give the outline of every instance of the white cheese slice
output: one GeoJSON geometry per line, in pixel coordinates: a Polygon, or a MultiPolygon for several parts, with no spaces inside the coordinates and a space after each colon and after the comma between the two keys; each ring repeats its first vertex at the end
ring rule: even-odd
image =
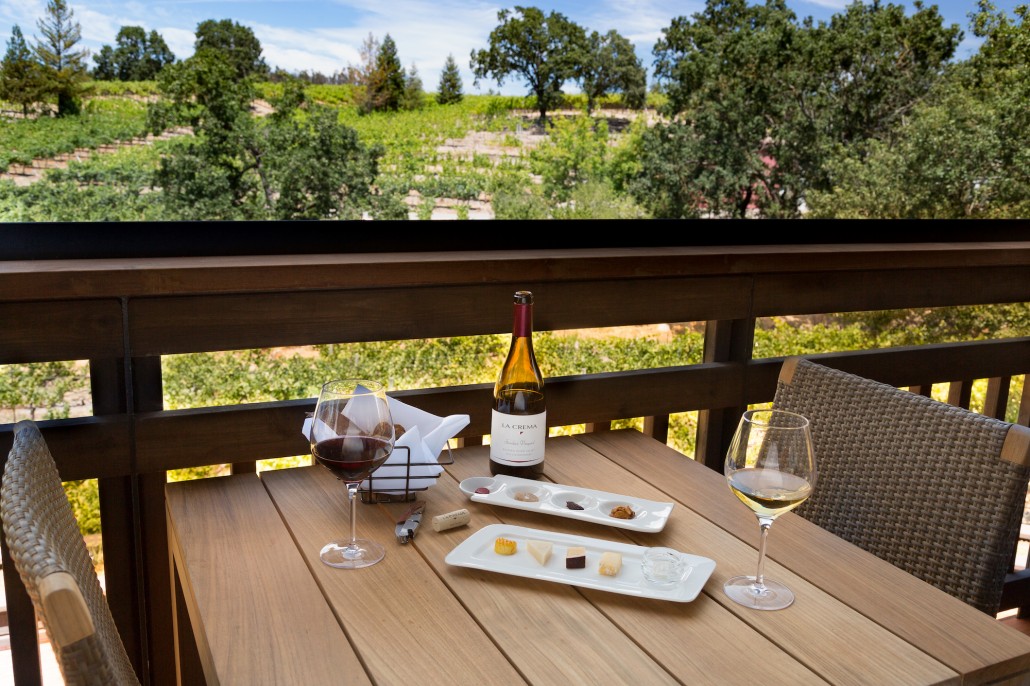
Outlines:
{"type": "Polygon", "coordinates": [[[546,565],[552,553],[553,546],[552,543],[538,540],[527,540],[527,548],[529,552],[541,566],[546,565]]]}

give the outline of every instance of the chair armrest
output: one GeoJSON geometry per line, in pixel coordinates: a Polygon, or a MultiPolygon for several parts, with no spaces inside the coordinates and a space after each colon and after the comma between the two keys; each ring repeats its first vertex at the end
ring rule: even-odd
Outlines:
{"type": "Polygon", "coordinates": [[[1013,424],[1006,435],[1001,454],[1002,459],[1024,466],[1030,466],[1030,428],[1017,424],[1013,424]]]}
{"type": "Polygon", "coordinates": [[[95,629],[91,616],[80,589],[72,575],[66,572],[56,572],[41,579],[38,586],[43,610],[48,620],[48,628],[55,643],[61,646],[69,645],[94,634],[95,629]]]}

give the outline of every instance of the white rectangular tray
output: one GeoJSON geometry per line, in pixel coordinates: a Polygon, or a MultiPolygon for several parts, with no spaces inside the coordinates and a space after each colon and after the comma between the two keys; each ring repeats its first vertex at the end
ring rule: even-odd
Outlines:
{"type": "Polygon", "coordinates": [[[494,477],[488,494],[471,494],[472,501],[544,513],[562,517],[577,519],[640,532],[660,532],[664,527],[674,506],[673,502],[659,502],[607,492],[541,481],[499,475],[494,477]],[[633,509],[635,516],[631,519],[620,519],[610,515],[611,509],[619,505],[627,505],[633,509]],[[530,502],[515,499],[519,493],[532,493],[538,500],[530,502]],[[581,510],[568,509],[567,501],[576,502],[585,508],[581,510]]]}
{"type": "Polygon", "coordinates": [[[695,599],[715,569],[715,561],[709,558],[683,553],[687,566],[687,571],[683,580],[672,586],[658,586],[647,582],[643,576],[641,564],[646,548],[629,544],[503,524],[493,524],[482,528],[453,549],[444,559],[450,565],[484,570],[628,595],[687,603],[695,599]],[[606,550],[622,554],[622,568],[615,577],[601,575],[598,570],[599,559],[606,550]],[[541,566],[527,550],[527,540],[547,541],[553,544],[552,554],[546,565],[541,566]],[[566,550],[570,546],[583,546],[586,550],[586,564],[584,569],[565,569],[566,550]],[[494,552],[494,543],[497,536],[516,541],[517,551],[512,555],[502,555],[494,552]]]}

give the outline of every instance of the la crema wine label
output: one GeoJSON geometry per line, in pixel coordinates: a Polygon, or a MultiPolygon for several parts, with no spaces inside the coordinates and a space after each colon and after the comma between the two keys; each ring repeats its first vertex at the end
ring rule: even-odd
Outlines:
{"type": "Polygon", "coordinates": [[[493,410],[492,415],[490,452],[492,461],[515,466],[527,466],[543,461],[546,435],[546,412],[533,415],[512,415],[493,410]]]}

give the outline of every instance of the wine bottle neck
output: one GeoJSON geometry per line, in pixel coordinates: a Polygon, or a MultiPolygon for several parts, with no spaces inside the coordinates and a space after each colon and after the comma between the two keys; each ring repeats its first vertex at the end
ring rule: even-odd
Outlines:
{"type": "Polygon", "coordinates": [[[513,336],[517,338],[529,338],[532,334],[532,305],[515,304],[514,309],[513,336]]]}

